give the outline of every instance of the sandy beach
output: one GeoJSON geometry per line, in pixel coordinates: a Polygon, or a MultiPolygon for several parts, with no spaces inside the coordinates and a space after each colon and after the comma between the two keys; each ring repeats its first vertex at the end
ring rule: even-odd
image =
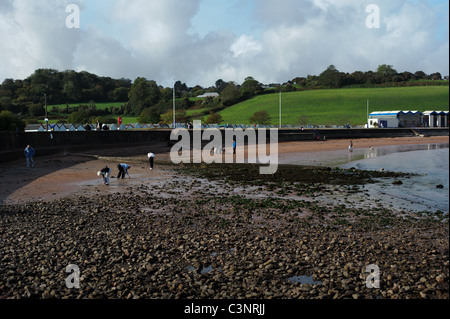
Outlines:
{"type": "MultiPolygon", "coordinates": [[[[448,299],[449,268],[448,213],[396,211],[369,197],[365,186],[379,176],[393,180],[403,175],[399,173],[357,171],[323,167],[281,166],[275,176],[260,175],[257,166],[245,164],[170,165],[167,149],[147,150],[144,146],[131,149],[114,149],[61,156],[35,157],[36,167],[27,169],[24,159],[0,165],[0,293],[0,298],[33,299],[308,299],[448,299]],[[131,164],[130,178],[120,179],[112,178],[109,187],[95,173],[106,165],[112,168],[115,178],[119,162],[131,164]],[[70,264],[80,268],[80,288],[68,289],[66,268],[70,264]],[[381,286],[374,287],[366,269],[375,266],[380,272],[381,286]],[[150,171],[146,156],[148,150],[156,153],[155,169],[150,171]]],[[[280,155],[301,152],[318,153],[348,148],[349,140],[288,143],[279,145],[280,155]]],[[[355,149],[390,145],[448,143],[449,137],[365,139],[352,140],[355,149]]]]}
{"type": "MultiPolygon", "coordinates": [[[[170,171],[157,169],[150,171],[146,156],[148,151],[144,146],[132,149],[125,148],[92,152],[85,152],[92,157],[73,154],[66,156],[48,156],[36,158],[36,168],[26,168],[25,159],[0,165],[0,202],[9,204],[31,202],[39,200],[47,201],[66,197],[72,195],[82,195],[110,193],[110,189],[103,187],[97,188],[101,183],[101,179],[96,176],[97,171],[108,165],[113,171],[112,177],[117,176],[117,165],[119,161],[124,161],[131,165],[130,174],[133,178],[120,181],[120,185],[128,185],[139,184],[143,182],[150,183],[154,180],[159,180],[174,177],[170,171]],[[100,159],[94,159],[94,156],[100,156],[100,159]]],[[[346,150],[351,140],[330,140],[324,141],[289,142],[278,144],[278,151],[280,156],[298,152],[315,154],[320,158],[322,151],[346,150]]],[[[361,139],[353,140],[355,150],[381,146],[442,143],[449,143],[449,137],[409,137],[405,138],[361,139]]],[[[156,151],[155,163],[170,163],[169,149],[161,148],[156,151]]],[[[113,177],[111,185],[116,182],[113,177]]]]}

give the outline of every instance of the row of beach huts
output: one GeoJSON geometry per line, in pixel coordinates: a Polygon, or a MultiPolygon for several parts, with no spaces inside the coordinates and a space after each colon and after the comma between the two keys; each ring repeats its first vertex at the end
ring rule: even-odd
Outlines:
{"type": "MultiPolygon", "coordinates": [[[[53,132],[82,131],[98,131],[97,125],[93,124],[87,124],[83,125],[79,124],[49,124],[47,129],[47,124],[30,124],[25,127],[25,132],[45,132],[49,131],[53,132]]],[[[137,123],[133,124],[103,124],[101,130],[104,131],[132,130],[147,129],[169,129],[173,126],[166,124],[144,124],[137,123]]],[[[201,123],[201,129],[214,128],[225,128],[225,127],[246,129],[247,128],[254,128],[254,125],[236,124],[231,125],[205,124],[201,123]]],[[[193,128],[186,123],[177,123],[175,128],[193,128]]],[[[257,125],[258,128],[276,128],[279,126],[273,126],[257,125]]],[[[283,125],[282,128],[295,128],[298,126],[287,125],[283,125]]]]}
{"type": "MultiPolygon", "coordinates": [[[[369,116],[367,124],[360,127],[377,128],[416,128],[420,127],[449,128],[449,111],[428,111],[424,112],[414,111],[382,111],[380,112],[372,112],[369,116]]],[[[99,131],[96,124],[46,124],[30,124],[26,126],[25,132],[44,132],[49,131],[56,132],[79,131],[99,131]]],[[[173,126],[166,124],[146,124],[135,123],[131,124],[102,124],[102,131],[132,130],[147,129],[168,129],[173,126]]],[[[201,123],[201,129],[212,128],[222,128],[226,127],[235,128],[277,128],[280,126],[261,125],[229,124],[231,125],[207,124],[201,123]]],[[[297,125],[282,125],[282,128],[350,128],[349,125],[342,126],[336,125],[307,125],[303,126],[297,125]]],[[[176,128],[192,128],[189,124],[183,123],[176,123],[176,128]]]]}
{"type": "Polygon", "coordinates": [[[373,112],[369,115],[368,128],[415,128],[419,127],[442,128],[449,128],[449,111],[427,111],[423,112],[415,111],[382,111],[378,112],[373,112]]]}
{"type": "MultiPolygon", "coordinates": [[[[78,131],[97,131],[97,124],[84,124],[86,125],[78,124],[47,124],[30,124],[25,127],[25,132],[42,132],[51,131],[55,132],[78,131]]],[[[169,126],[165,124],[143,124],[136,123],[132,124],[102,124],[102,130],[106,131],[111,130],[111,131],[122,130],[148,129],[163,128],[169,128],[169,126]]]]}

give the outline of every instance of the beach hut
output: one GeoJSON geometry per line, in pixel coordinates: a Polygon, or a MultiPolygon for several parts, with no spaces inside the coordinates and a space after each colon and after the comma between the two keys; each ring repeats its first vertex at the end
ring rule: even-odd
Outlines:
{"type": "Polygon", "coordinates": [[[73,124],[69,124],[65,125],[65,126],[67,130],[68,131],[76,131],[77,129],[77,127],[73,124]]]}
{"type": "Polygon", "coordinates": [[[46,131],[46,129],[43,124],[30,124],[25,127],[25,132],[42,132],[46,131]]]}
{"type": "Polygon", "coordinates": [[[437,128],[438,127],[449,127],[449,112],[447,111],[425,111],[423,114],[423,120],[424,126],[429,127],[437,128]]]}
{"type": "Polygon", "coordinates": [[[65,125],[63,124],[56,124],[53,129],[56,132],[63,132],[67,131],[67,129],[65,125]]]}
{"type": "Polygon", "coordinates": [[[404,128],[418,127],[422,127],[423,125],[423,115],[421,112],[417,111],[403,111],[398,114],[399,123],[398,126],[404,128]]]}
{"type": "Polygon", "coordinates": [[[118,125],[116,124],[109,124],[107,125],[110,131],[113,131],[118,130],[118,125]]]}
{"type": "Polygon", "coordinates": [[[142,128],[141,124],[137,123],[134,123],[130,124],[131,126],[130,130],[131,129],[142,129],[142,128]]]}

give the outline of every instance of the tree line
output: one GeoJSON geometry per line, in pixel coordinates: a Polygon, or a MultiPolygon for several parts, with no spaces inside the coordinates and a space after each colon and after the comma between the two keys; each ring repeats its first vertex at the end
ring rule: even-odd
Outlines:
{"type": "Polygon", "coordinates": [[[203,109],[196,116],[204,116],[209,114],[212,120],[217,120],[217,112],[229,106],[251,98],[257,95],[311,89],[353,87],[395,86],[416,85],[448,85],[448,81],[443,81],[440,73],[427,74],[422,71],[398,73],[391,65],[382,64],[374,71],[346,73],[341,72],[332,64],[319,75],[309,75],[305,77],[297,77],[284,83],[263,84],[252,77],[245,78],[243,83],[227,82],[221,79],[217,80],[213,86],[205,88],[198,85],[190,87],[180,81],[175,82],[173,88],[160,86],[155,81],[140,77],[133,81],[124,78],[116,79],[98,76],[85,71],[77,72],[72,70],[60,71],[52,69],[38,69],[30,76],[23,80],[5,79],[0,85],[0,113],[9,119],[14,115],[22,119],[41,118],[45,115],[44,104],[65,106],[51,109],[52,113],[72,114],[69,120],[81,123],[93,121],[103,116],[103,122],[114,121],[113,115],[134,116],[139,117],[140,122],[157,123],[171,123],[173,97],[175,93],[177,114],[177,119],[188,120],[185,111],[192,108],[203,109]],[[94,103],[121,102],[121,107],[111,107],[105,110],[97,110],[94,103]],[[207,92],[215,92],[221,94],[217,97],[209,97],[202,99],[192,99],[207,92]],[[68,107],[74,103],[80,103],[79,107],[68,107]]]}

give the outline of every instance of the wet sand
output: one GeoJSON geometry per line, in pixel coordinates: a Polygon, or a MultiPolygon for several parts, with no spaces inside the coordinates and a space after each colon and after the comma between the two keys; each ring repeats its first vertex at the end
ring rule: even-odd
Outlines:
{"type": "MultiPolygon", "coordinates": [[[[113,192],[120,192],[124,187],[145,183],[150,185],[155,181],[173,178],[173,173],[169,170],[167,165],[159,165],[159,163],[170,164],[168,149],[161,148],[156,151],[155,170],[150,171],[146,156],[147,150],[143,147],[135,149],[106,150],[95,152],[91,151],[83,156],[72,154],[65,156],[48,156],[35,158],[36,166],[32,168],[26,168],[25,159],[4,164],[0,164],[0,204],[10,204],[31,202],[40,200],[48,201],[74,195],[107,194],[113,192]],[[125,162],[133,167],[128,171],[133,178],[119,181],[113,177],[109,188],[103,185],[101,180],[95,173],[106,165],[113,169],[112,176],[117,176],[118,171],[116,166],[120,162],[125,162]],[[122,154],[127,155],[122,157],[116,154],[122,154]],[[99,156],[97,160],[94,156],[99,156]]],[[[326,156],[326,151],[345,150],[348,146],[351,140],[331,140],[325,141],[289,142],[278,144],[279,157],[299,152],[312,154],[319,159],[326,156]]],[[[354,150],[367,148],[391,145],[401,145],[439,143],[449,143],[449,137],[409,137],[405,138],[362,139],[353,140],[354,150]]]]}

